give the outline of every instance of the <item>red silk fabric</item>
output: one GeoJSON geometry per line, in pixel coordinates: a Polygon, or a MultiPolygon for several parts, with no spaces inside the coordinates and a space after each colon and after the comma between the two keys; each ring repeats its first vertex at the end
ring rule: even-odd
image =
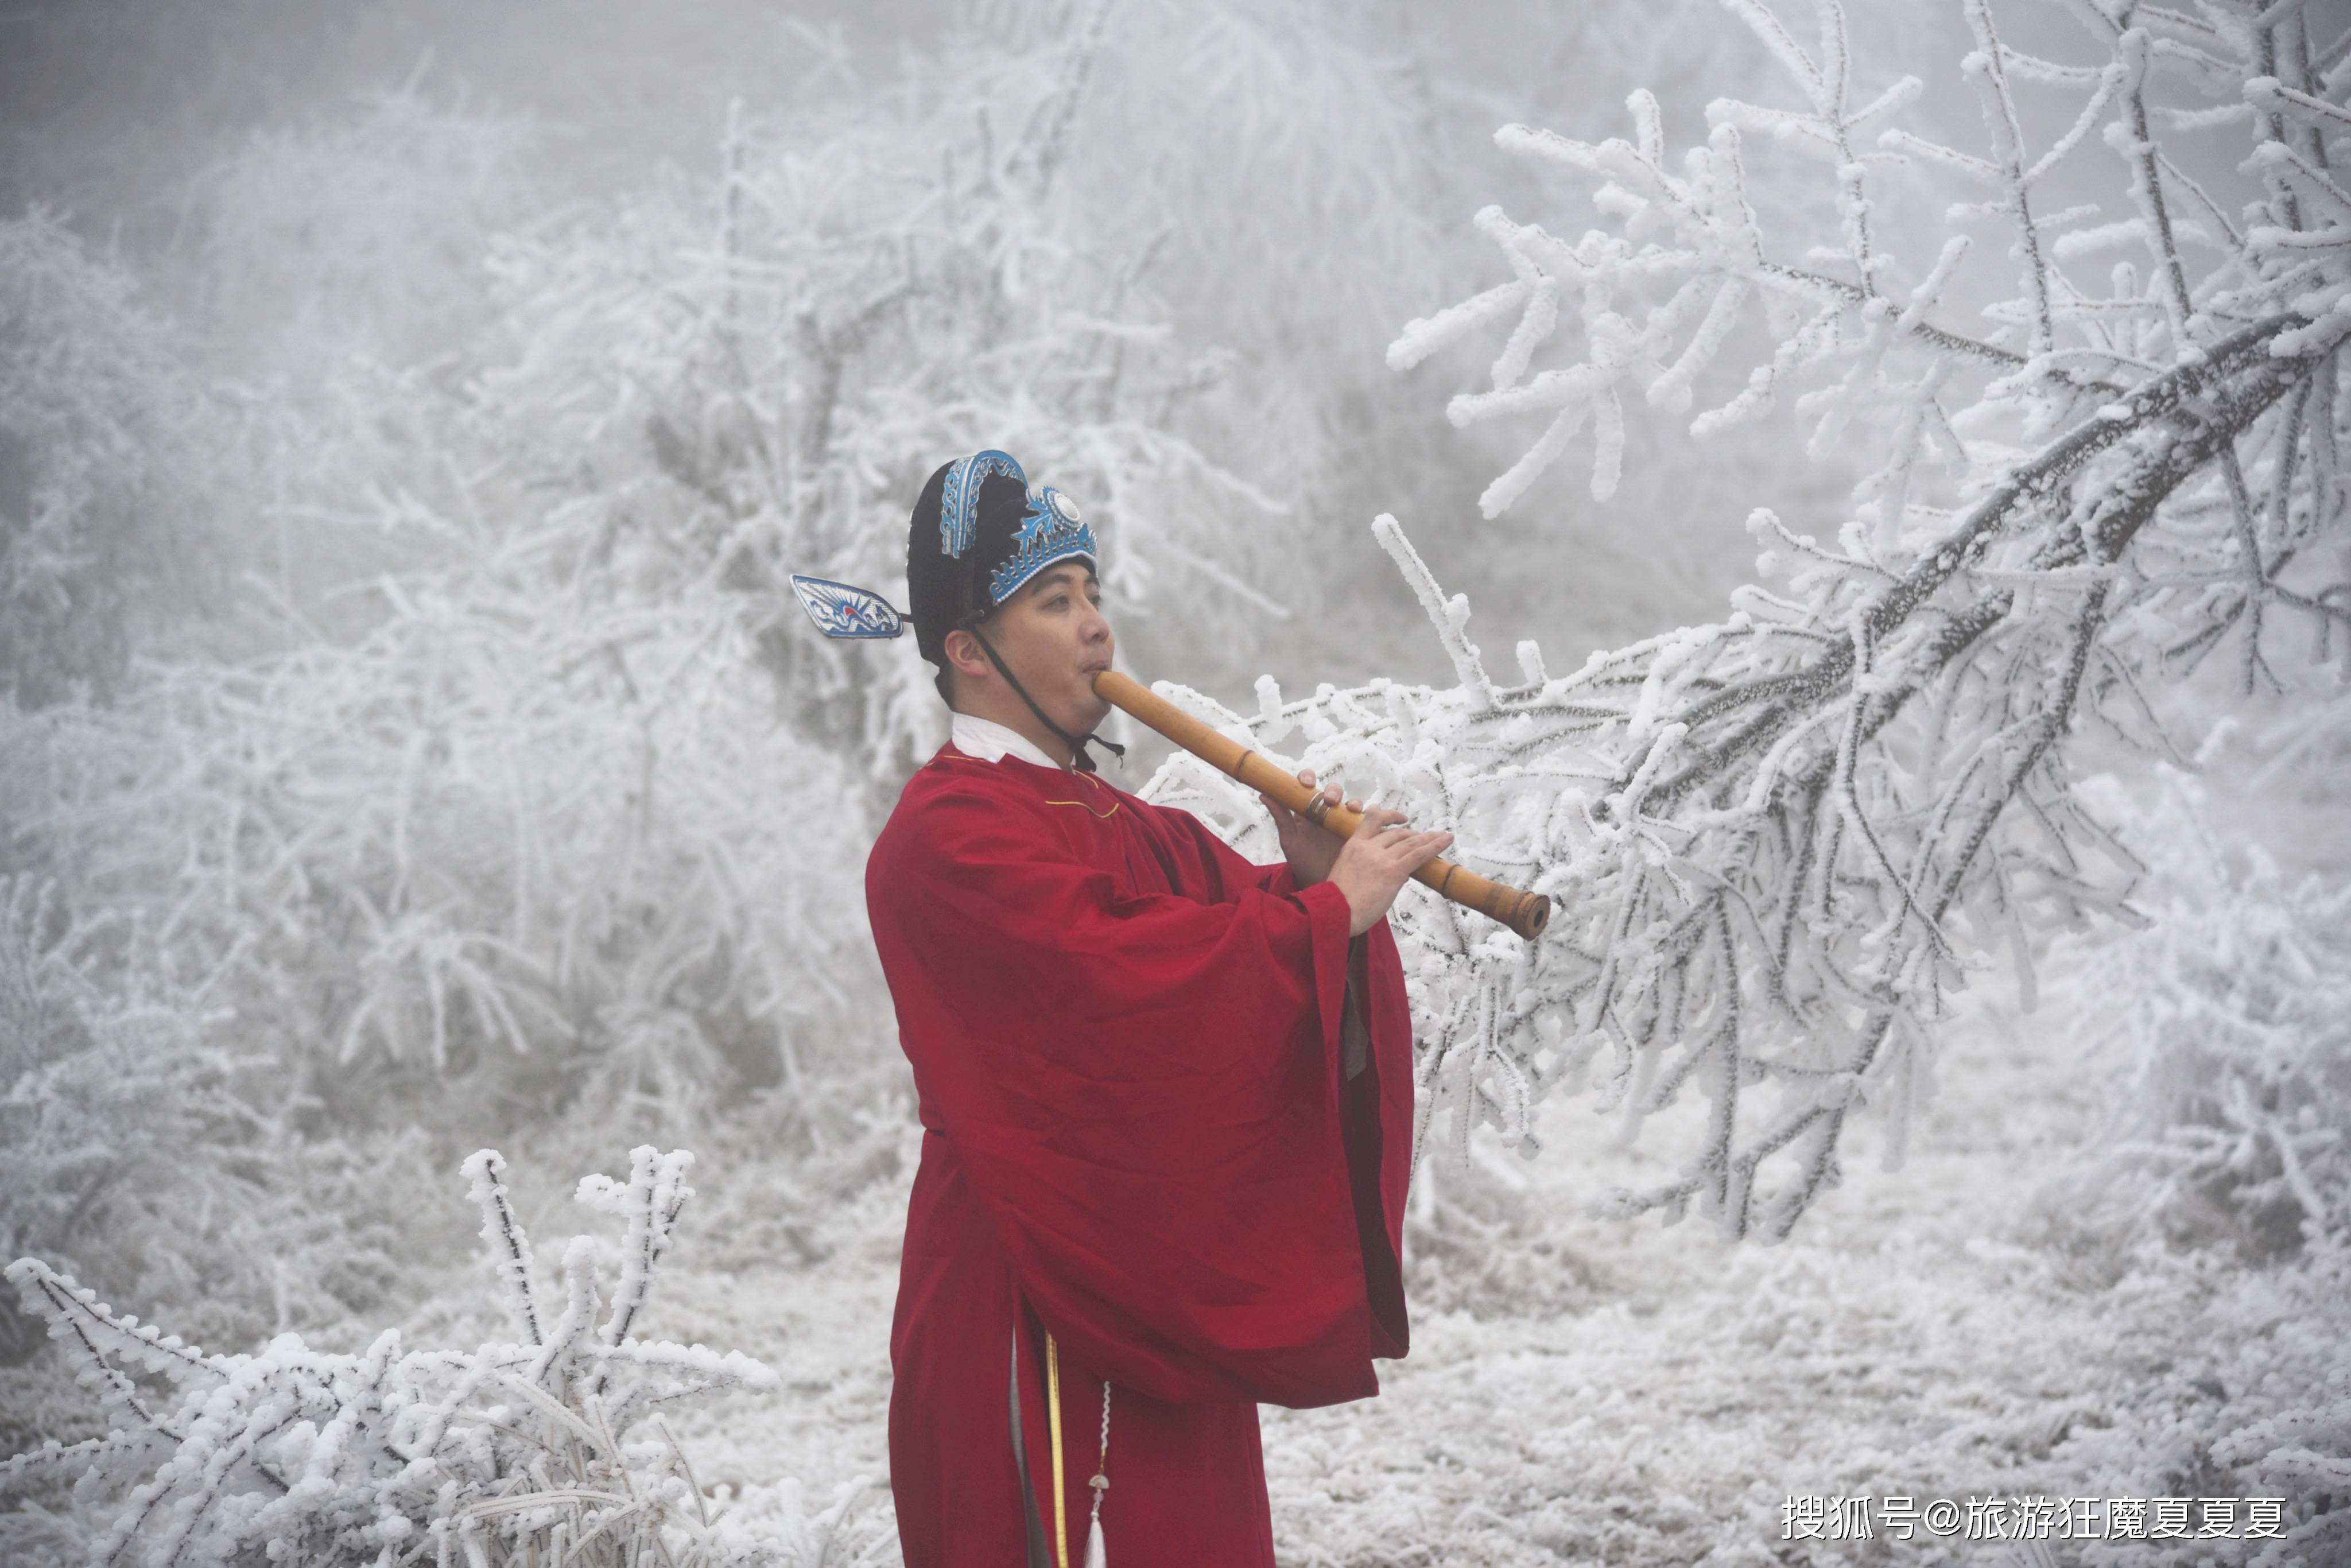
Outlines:
{"type": "Polygon", "coordinates": [[[1186,812],[1152,806],[1090,775],[968,758],[949,746],[913,778],[866,867],[870,919],[920,1097],[923,1155],[912,1195],[892,1339],[891,1482],[907,1568],[1012,1568],[1025,1562],[1025,1530],[1008,1420],[1008,1375],[1019,1323],[1022,1413],[1032,1485],[1050,1545],[1054,1531],[1042,1332],[1060,1343],[1068,1537],[1072,1568],[1082,1552],[1097,1465],[1103,1378],[1113,1387],[1103,1530],[1116,1568],[1273,1563],[1256,1403],[1319,1406],[1376,1394],[1373,1356],[1401,1358],[1409,1340],[1398,1262],[1412,1126],[1410,1026],[1396,949],[1384,922],[1351,945],[1345,898],[1328,883],[1297,890],[1286,868],[1249,864],[1186,812]],[[1371,1042],[1367,1070],[1345,1076],[1340,1049],[1351,958],[1371,1042]]]}

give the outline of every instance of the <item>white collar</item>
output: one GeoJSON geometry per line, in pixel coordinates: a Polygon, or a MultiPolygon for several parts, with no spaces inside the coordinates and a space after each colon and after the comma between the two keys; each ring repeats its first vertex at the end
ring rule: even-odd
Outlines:
{"type": "Polygon", "coordinates": [[[979,761],[998,762],[1008,754],[1026,762],[1058,770],[1067,770],[1028,738],[1007,726],[959,711],[953,714],[950,738],[957,749],[979,761]]]}

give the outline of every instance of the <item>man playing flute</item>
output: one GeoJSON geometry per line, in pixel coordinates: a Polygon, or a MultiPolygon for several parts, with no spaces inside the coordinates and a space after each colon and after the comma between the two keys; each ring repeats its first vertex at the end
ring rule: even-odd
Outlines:
{"type": "Polygon", "coordinates": [[[1065,496],[1031,492],[1014,460],[989,451],[941,467],[914,506],[907,557],[912,622],[954,716],[950,740],[907,784],[868,862],[866,899],[925,1125],[892,1332],[891,1482],[907,1568],[1062,1568],[1077,1539],[1126,1568],[1266,1565],[1274,1563],[1256,1404],[1312,1407],[1375,1395],[1374,1357],[1403,1357],[1409,1339],[1398,1260],[1413,1114],[1409,1020],[1397,951],[1384,917],[1404,880],[1451,837],[1402,829],[1400,813],[1374,809],[1344,841],[1270,800],[1287,863],[1251,865],[1186,811],[1151,805],[1101,780],[1085,749],[1108,709],[1091,684],[1112,663],[1113,633],[1101,609],[1094,538],[1065,496]]]}

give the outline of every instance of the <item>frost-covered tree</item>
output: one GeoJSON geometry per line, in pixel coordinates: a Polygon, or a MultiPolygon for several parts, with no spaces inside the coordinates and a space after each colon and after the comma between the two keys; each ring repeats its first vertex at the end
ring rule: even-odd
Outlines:
{"type": "Polygon", "coordinates": [[[1109,7],[1071,10],[1057,26],[958,32],[909,63],[898,90],[831,118],[729,110],[716,182],[675,182],[594,223],[512,238],[495,252],[512,354],[481,377],[480,407],[542,483],[533,503],[596,559],[623,558],[667,589],[705,580],[735,595],[789,723],[869,770],[883,799],[937,740],[939,703],[913,661],[871,659],[809,636],[783,581],[794,570],[886,585],[902,576],[904,516],[931,468],[956,453],[1002,445],[1083,499],[1092,519],[1118,530],[1121,592],[1144,600],[1156,575],[1198,573],[1262,604],[1236,568],[1275,503],[1176,433],[1173,411],[1221,380],[1218,353],[1179,339],[1145,282],[1156,246],[1151,233],[1096,223],[1061,190],[1075,120],[1093,86],[1109,7]]]}
{"type": "Polygon", "coordinates": [[[27,1257],[6,1272],[107,1413],[111,1430],[76,1445],[49,1444],[0,1462],[0,1485],[17,1489],[48,1476],[72,1479],[78,1502],[112,1507],[110,1520],[85,1534],[72,1516],[24,1512],[1,1521],[12,1559],[166,1567],[263,1559],[320,1564],[664,1564],[664,1568],[820,1563],[852,1533],[859,1483],[813,1516],[713,1505],[664,1422],[664,1414],[729,1390],[773,1391],[776,1374],[741,1354],[642,1339],[634,1331],[691,1188],[683,1180],[692,1155],[636,1148],[628,1183],[584,1177],[577,1199],[623,1224],[616,1279],[600,1280],[598,1237],[576,1237],[564,1251],[559,1294],[538,1277],[496,1151],[480,1151],[465,1163],[512,1337],[467,1351],[409,1348],[390,1330],[358,1354],[326,1354],[287,1333],[256,1354],[216,1355],[108,1307],[90,1291],[27,1257]]]}
{"type": "MultiPolygon", "coordinates": [[[[1392,519],[1375,531],[1420,591],[1459,679],[1445,691],[1380,684],[1288,704],[1261,682],[1260,740],[1304,730],[1306,759],[1458,832],[1465,858],[1554,897],[1552,931],[1531,946],[1433,900],[1404,913],[1429,1121],[1449,1113],[1456,1138],[1488,1122],[1531,1155],[1533,1106],[1554,1087],[1590,1087],[1635,1124],[1693,1088],[1708,1101],[1703,1132],[1677,1178],[1620,1201],[1677,1218],[1694,1202],[1735,1234],[1783,1235],[1837,1174],[1841,1136],[1863,1104],[1885,1111],[1892,1159],[1930,1071],[1932,1026],[1990,948],[2012,952],[2029,997],[2035,935],[2117,907],[2139,863],[2072,788],[2086,737],[2165,746],[2161,688],[2218,654],[2241,691],[2283,685],[2284,652],[2351,657],[2344,521],[2342,340],[2351,331],[2350,38],[2323,35],[2321,8],[2210,0],[2189,9],[2069,0],[2079,44],[2051,58],[2012,46],[1988,0],[1961,0],[1974,47],[1956,64],[1982,110],[1981,145],[1967,152],[1904,127],[1922,81],[1875,76],[1851,56],[1842,6],[1821,0],[1817,43],[1801,43],[1761,0],[1724,0],[1782,68],[1783,100],[1713,102],[1705,141],[1676,157],[1650,95],[1632,95],[1633,139],[1589,142],[1512,125],[1498,145],[1592,184],[1609,225],[1570,242],[1490,207],[1477,219],[1510,273],[1489,291],[1405,328],[1388,355],[1399,370],[1494,325],[1510,324],[1488,388],[1452,400],[1456,424],[1540,416],[1535,442],[1485,493],[1489,516],[1528,493],[1590,428],[1593,497],[1614,492],[1629,417],[1687,413],[1727,360],[1750,364],[1744,385],[1690,422],[1699,434],[1787,409],[1809,428],[1808,449],[1862,473],[1847,507],[1806,529],[1758,507],[1759,575],[1720,622],[1671,632],[1552,676],[1530,642],[1514,677],[1496,678],[1392,519]],[[1747,162],[1761,148],[1815,162],[1828,229],[1753,202],[1747,162]],[[1892,214],[1922,189],[1949,209],[1938,251],[1907,255],[1892,214]]],[[[1162,792],[1234,804],[1180,760],[1162,792]]]]}

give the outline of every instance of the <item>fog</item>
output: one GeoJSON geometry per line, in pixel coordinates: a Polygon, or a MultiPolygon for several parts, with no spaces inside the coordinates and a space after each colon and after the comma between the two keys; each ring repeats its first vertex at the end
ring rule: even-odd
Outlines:
{"type": "MultiPolygon", "coordinates": [[[[1414,885],[1393,907],[1416,1107],[1400,1257],[1414,1339],[1374,1400],[1259,1413],[1280,1563],[2337,1563],[2351,1440],[2351,792],[2344,334],[2351,331],[2351,14],[2336,4],[1761,0],[766,3],[747,0],[18,0],[0,16],[0,1228],[18,1295],[0,1338],[1,1561],[85,1562],[894,1563],[888,1333],[923,1128],[867,915],[866,854],[949,721],[912,643],[825,642],[790,597],[798,571],[905,599],[909,508],[941,464],[999,446],[1085,508],[1123,669],[1255,749],[1456,832],[1462,864],[1552,902],[1535,941],[1414,885]]],[[[1286,854],[1256,795],[1117,714],[1133,755],[1104,776],[1267,864],[1286,854]]]]}

